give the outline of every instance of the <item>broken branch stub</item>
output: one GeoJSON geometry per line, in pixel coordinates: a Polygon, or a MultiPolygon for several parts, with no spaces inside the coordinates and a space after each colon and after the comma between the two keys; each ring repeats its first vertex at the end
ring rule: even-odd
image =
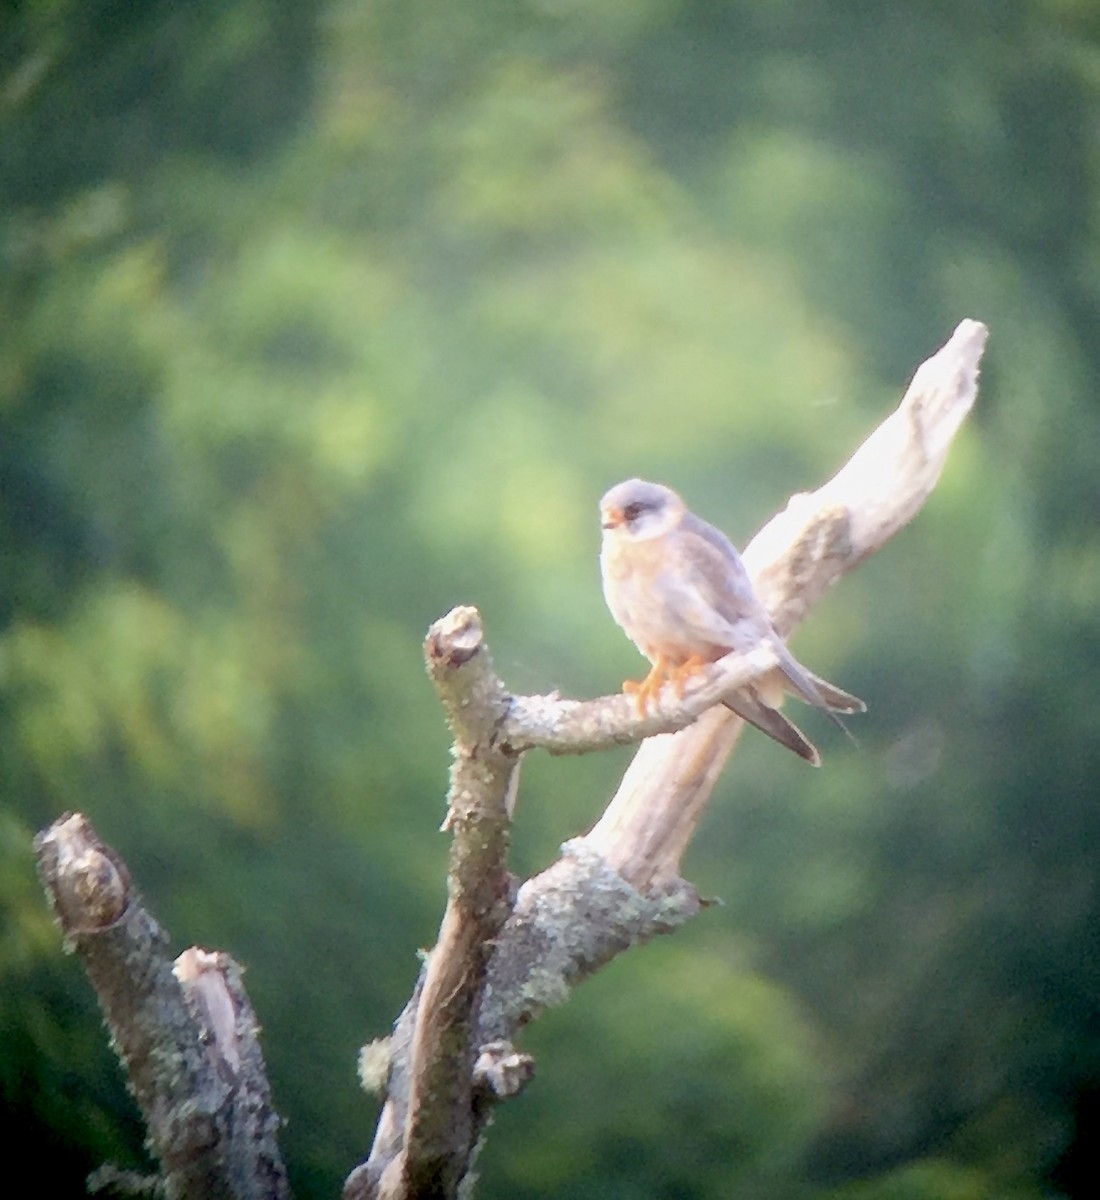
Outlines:
{"type": "MultiPolygon", "coordinates": [[[[281,1122],[273,1108],[258,1037],[259,1027],[243,986],[240,969],[228,956],[191,948],[172,962],[168,937],[140,900],[123,860],[80,814],[67,814],[37,836],[34,845],[39,874],[63,934],[81,960],[97,994],[116,1051],[147,1127],[149,1144],[162,1165],[158,1185],[175,1200],[281,1200],[290,1194],[275,1137],[281,1122]]],[[[119,1182],[127,1173],[104,1167],[95,1176],[105,1185],[119,1182]]]]}

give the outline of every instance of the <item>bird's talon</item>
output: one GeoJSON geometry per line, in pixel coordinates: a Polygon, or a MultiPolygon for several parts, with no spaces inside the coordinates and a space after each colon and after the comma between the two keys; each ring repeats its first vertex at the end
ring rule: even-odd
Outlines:
{"type": "Polygon", "coordinates": [[[627,680],[622,683],[622,694],[634,697],[636,710],[639,716],[643,717],[647,714],[648,700],[644,686],[644,681],[627,680]]]}
{"type": "Polygon", "coordinates": [[[704,660],[698,655],[692,655],[682,664],[671,672],[671,677],[677,697],[682,699],[686,683],[690,678],[701,670],[705,665],[704,660]]]}
{"type": "Polygon", "coordinates": [[[634,696],[638,715],[644,717],[647,713],[651,701],[659,692],[667,672],[667,663],[663,656],[658,656],[652,668],[644,680],[640,681],[624,681],[623,686],[623,693],[634,696]]]}

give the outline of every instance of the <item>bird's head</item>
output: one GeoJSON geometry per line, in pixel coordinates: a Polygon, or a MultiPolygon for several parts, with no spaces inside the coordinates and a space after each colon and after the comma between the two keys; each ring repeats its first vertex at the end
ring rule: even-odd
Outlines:
{"type": "Polygon", "coordinates": [[[606,536],[618,536],[633,541],[645,540],[666,534],[677,526],[686,512],[684,501],[677,493],[662,485],[638,479],[630,479],[611,488],[602,498],[600,504],[600,519],[606,536]]]}

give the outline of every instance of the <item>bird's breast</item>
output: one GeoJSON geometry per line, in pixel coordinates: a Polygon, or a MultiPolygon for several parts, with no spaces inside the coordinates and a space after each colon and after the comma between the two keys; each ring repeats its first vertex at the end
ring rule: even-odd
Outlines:
{"type": "Polygon", "coordinates": [[[637,541],[631,541],[621,538],[609,537],[604,540],[601,557],[604,578],[619,583],[633,584],[651,582],[663,571],[668,560],[668,553],[664,538],[653,538],[637,541]]]}
{"type": "Polygon", "coordinates": [[[606,536],[601,554],[601,564],[605,597],[613,616],[633,642],[652,660],[659,653],[673,662],[681,661],[701,649],[685,638],[680,591],[675,575],[675,557],[671,555],[666,538],[660,537],[635,541],[606,536]]]}

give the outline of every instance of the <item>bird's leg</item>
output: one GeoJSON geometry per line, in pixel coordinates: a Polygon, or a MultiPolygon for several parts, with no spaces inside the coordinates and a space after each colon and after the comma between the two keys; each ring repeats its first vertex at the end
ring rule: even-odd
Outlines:
{"type": "Polygon", "coordinates": [[[623,682],[622,689],[625,694],[634,696],[638,713],[641,717],[646,715],[651,699],[658,693],[668,672],[668,664],[664,654],[658,654],[648,675],[640,682],[630,680],[623,682]]]}
{"type": "Polygon", "coordinates": [[[671,671],[671,679],[677,696],[682,699],[686,682],[706,665],[705,660],[700,655],[691,655],[685,662],[671,671]]]}

